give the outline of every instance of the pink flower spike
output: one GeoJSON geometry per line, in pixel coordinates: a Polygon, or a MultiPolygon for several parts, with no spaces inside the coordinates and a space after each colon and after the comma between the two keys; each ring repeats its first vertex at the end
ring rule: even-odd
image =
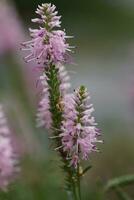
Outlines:
{"type": "Polygon", "coordinates": [[[93,105],[88,103],[88,102],[90,98],[87,92],[87,89],[83,86],[79,87],[74,93],[75,94],[66,95],[64,98],[64,119],[62,123],[62,128],[61,126],[62,132],[61,134],[63,147],[64,152],[66,152],[67,158],[70,158],[70,165],[72,165],[76,168],[81,159],[87,160],[91,152],[96,151],[98,152],[98,149],[96,147],[96,143],[102,143],[102,140],[98,140],[98,138],[97,138],[100,134],[100,130],[96,128],[96,124],[94,119],[91,115],[94,110],[93,105]]]}
{"type": "Polygon", "coordinates": [[[67,36],[66,35],[65,31],[59,30],[54,30],[54,28],[60,27],[61,22],[60,20],[61,16],[57,16],[57,12],[55,11],[56,7],[54,5],[48,4],[43,4],[40,6],[38,6],[36,13],[40,15],[40,18],[38,18],[32,19],[32,22],[40,23],[40,27],[37,29],[29,29],[31,38],[33,38],[31,40],[22,44],[24,48],[21,49],[30,53],[25,57],[26,62],[36,61],[37,63],[42,65],[45,67],[49,65],[51,63],[55,65],[61,64],[68,63],[70,62],[70,58],[68,54],[68,52],[72,52],[72,47],[67,43],[66,38],[71,38],[67,36]]]}

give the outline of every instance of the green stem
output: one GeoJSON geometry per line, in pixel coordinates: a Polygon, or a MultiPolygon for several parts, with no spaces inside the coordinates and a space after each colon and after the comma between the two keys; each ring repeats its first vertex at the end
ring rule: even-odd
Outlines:
{"type": "Polygon", "coordinates": [[[82,199],[81,196],[81,184],[80,179],[79,177],[78,184],[79,197],[80,200],[82,199]]]}
{"type": "Polygon", "coordinates": [[[73,195],[71,191],[67,191],[68,199],[69,200],[74,200],[73,195]]]}
{"type": "Polygon", "coordinates": [[[81,166],[78,165],[77,173],[78,179],[78,189],[79,199],[81,200],[81,178],[79,174],[79,167],[81,166]]]}
{"type": "Polygon", "coordinates": [[[76,200],[81,200],[80,186],[78,179],[77,182],[75,184],[75,192],[76,200]]]}
{"type": "Polygon", "coordinates": [[[74,185],[74,198],[75,200],[79,200],[77,193],[77,186],[75,182],[74,185]]]}
{"type": "Polygon", "coordinates": [[[74,191],[73,189],[74,193],[74,199],[77,200],[81,200],[81,186],[80,181],[81,181],[79,173],[79,165],[76,170],[76,174],[75,177],[73,181],[73,185],[74,191]]]}
{"type": "MultiPolygon", "coordinates": [[[[57,68],[54,65],[50,64],[50,66],[44,72],[46,75],[48,79],[47,81],[49,88],[50,109],[50,111],[52,115],[53,125],[52,123],[53,130],[53,134],[54,136],[58,136],[61,132],[60,129],[63,118],[62,114],[63,112],[61,104],[62,96],[60,89],[60,83],[61,85],[59,78],[59,72],[57,68]]],[[[66,179],[67,190],[71,192],[68,193],[69,200],[81,200],[80,179],[79,170],[79,165],[76,170],[70,166],[69,168],[69,161],[65,159],[67,155],[66,154],[63,150],[62,148],[59,148],[59,153],[62,159],[62,161],[64,164],[62,168],[66,173],[67,176],[66,179]],[[71,194],[72,192],[72,196],[71,194]]],[[[55,143],[56,141],[56,147],[60,147],[62,146],[61,138],[57,137],[56,138],[55,143]]]]}

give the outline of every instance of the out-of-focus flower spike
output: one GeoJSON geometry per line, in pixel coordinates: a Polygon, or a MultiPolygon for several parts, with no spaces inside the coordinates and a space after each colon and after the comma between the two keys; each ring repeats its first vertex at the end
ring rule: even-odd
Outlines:
{"type": "MultiPolygon", "coordinates": [[[[51,89],[51,86],[49,85],[50,81],[51,81],[49,77],[50,73],[50,68],[48,68],[48,71],[43,73],[43,74],[40,78],[42,86],[42,96],[41,101],[40,101],[38,110],[37,115],[37,126],[43,126],[48,129],[53,129],[53,122],[52,117],[53,113],[51,113],[51,104],[50,99],[52,98],[50,93],[51,89]]],[[[59,93],[59,100],[64,98],[64,94],[65,96],[67,92],[70,87],[70,83],[68,82],[69,78],[68,74],[64,66],[60,65],[54,67],[55,69],[55,75],[58,80],[59,84],[59,89],[58,87],[59,93]]],[[[61,103],[60,101],[59,103],[61,103]]]]}
{"type": "Polygon", "coordinates": [[[7,191],[8,186],[14,179],[16,174],[20,171],[19,162],[17,154],[16,154],[12,143],[11,134],[7,124],[7,121],[5,117],[2,105],[0,103],[0,187],[3,191],[7,191]]]}
{"type": "Polygon", "coordinates": [[[39,104],[38,110],[37,113],[37,127],[41,127],[43,126],[47,128],[48,129],[50,129],[52,124],[52,120],[50,110],[49,94],[49,87],[47,82],[47,78],[45,74],[41,75],[43,76],[40,76],[41,83],[43,88],[42,94],[42,98],[39,104]]]}

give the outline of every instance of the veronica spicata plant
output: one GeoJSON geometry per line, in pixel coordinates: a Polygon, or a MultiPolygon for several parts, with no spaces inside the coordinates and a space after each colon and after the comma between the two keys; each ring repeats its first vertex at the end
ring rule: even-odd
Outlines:
{"type": "Polygon", "coordinates": [[[97,138],[100,134],[100,130],[96,126],[95,120],[91,113],[94,111],[93,106],[89,101],[90,97],[85,86],[80,86],[74,93],[70,94],[68,89],[70,88],[69,77],[68,73],[65,68],[64,64],[68,63],[70,59],[69,53],[72,47],[68,44],[67,39],[72,37],[66,35],[65,31],[61,30],[60,27],[61,22],[55,7],[54,5],[45,3],[38,7],[36,11],[39,17],[31,20],[34,22],[39,24],[39,29],[29,29],[31,37],[30,41],[22,43],[23,48],[21,49],[29,52],[25,58],[26,62],[34,61],[41,65],[43,69],[40,78],[42,86],[42,96],[39,105],[37,115],[37,125],[47,128],[51,135],[50,137],[53,141],[55,148],[59,154],[63,163],[62,167],[66,174],[66,183],[65,187],[70,197],[76,200],[81,199],[81,195],[80,184],[81,178],[88,168],[84,169],[82,167],[82,160],[87,160],[91,152],[95,151],[99,152],[96,146],[96,142],[103,142],[97,138]]]}

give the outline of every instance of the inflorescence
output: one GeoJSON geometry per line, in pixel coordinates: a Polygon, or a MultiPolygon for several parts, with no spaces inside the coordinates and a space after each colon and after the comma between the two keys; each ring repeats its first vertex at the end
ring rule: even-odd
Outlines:
{"type": "Polygon", "coordinates": [[[6,191],[8,186],[14,179],[16,175],[19,171],[20,170],[19,165],[18,156],[16,152],[15,151],[12,141],[12,136],[10,132],[10,129],[8,128],[7,121],[4,114],[3,109],[1,104],[0,106],[0,188],[5,191],[6,191]]]}
{"type": "Polygon", "coordinates": [[[65,98],[64,120],[63,120],[61,129],[62,129],[61,137],[62,139],[63,149],[67,154],[67,159],[71,160],[70,161],[70,164],[74,166],[76,168],[79,163],[81,158],[82,159],[87,160],[89,155],[92,151],[98,151],[96,144],[97,142],[101,142],[103,141],[97,139],[97,138],[100,134],[100,130],[96,128],[96,125],[94,117],[92,117],[92,113],[94,109],[92,104],[89,104],[89,100],[90,98],[86,88],[84,86],[80,86],[74,93],[75,94],[67,95],[65,98]]]}
{"type": "Polygon", "coordinates": [[[55,11],[56,7],[54,5],[48,4],[42,4],[42,6],[38,6],[36,12],[39,16],[39,18],[32,19],[32,23],[33,22],[39,23],[40,27],[37,29],[29,29],[30,33],[32,39],[30,41],[22,43],[23,47],[25,47],[21,49],[24,50],[31,52],[30,53],[29,55],[25,57],[26,62],[29,62],[33,60],[36,60],[38,64],[42,64],[47,66],[48,64],[53,63],[53,64],[64,63],[68,62],[68,52],[70,52],[72,47],[70,47],[66,40],[66,39],[71,37],[66,35],[65,31],[60,30],[55,29],[60,27],[61,22],[60,20],[61,16],[57,16],[58,11],[55,11]]]}
{"type": "Polygon", "coordinates": [[[65,31],[59,30],[61,22],[60,20],[61,16],[57,16],[58,13],[55,6],[50,4],[45,3],[37,8],[36,12],[39,16],[39,18],[32,19],[31,21],[39,24],[39,29],[29,29],[32,40],[23,43],[22,45],[24,46],[23,50],[27,50],[31,52],[25,58],[26,61],[29,62],[35,59],[39,65],[40,63],[43,69],[40,79],[42,87],[42,96],[39,105],[37,115],[37,126],[42,126],[49,130],[53,136],[49,137],[54,139],[55,147],[61,157],[64,164],[63,168],[68,174],[67,179],[69,183],[73,185],[74,188],[77,181],[78,184],[80,178],[79,169],[82,160],[87,160],[90,155],[90,153],[94,151],[99,152],[98,148],[96,147],[96,143],[103,141],[98,139],[100,135],[100,130],[96,126],[95,120],[92,116],[92,112],[94,111],[93,105],[89,103],[90,97],[85,86],[81,86],[72,93],[69,92],[70,85],[68,73],[63,65],[68,62],[68,54],[71,50],[71,46],[67,43],[66,39],[71,37],[66,36],[65,31]]]}
{"type": "Polygon", "coordinates": [[[61,16],[57,16],[58,13],[55,6],[50,4],[45,3],[37,7],[36,13],[40,16],[31,21],[39,24],[39,29],[29,29],[32,40],[27,42],[22,43],[25,48],[26,49],[22,49],[30,51],[29,55],[24,58],[28,62],[34,60],[43,65],[43,71],[40,77],[42,88],[42,97],[39,104],[37,115],[37,126],[43,126],[48,129],[59,129],[58,135],[55,136],[58,137],[58,144],[61,145],[55,149],[62,149],[62,155],[64,154],[66,160],[70,160],[70,165],[76,168],[79,163],[81,159],[87,159],[89,154],[93,151],[99,151],[96,147],[96,143],[102,141],[96,138],[100,135],[100,131],[96,127],[95,119],[91,115],[94,110],[93,105],[88,103],[90,98],[88,94],[87,89],[83,86],[79,87],[73,94],[69,94],[68,90],[70,86],[68,73],[63,65],[66,63],[66,57],[67,51],[71,51],[69,45],[66,41],[67,36],[64,31],[60,30],[56,30],[56,28],[60,28],[61,20],[60,22],[61,16]]]}

